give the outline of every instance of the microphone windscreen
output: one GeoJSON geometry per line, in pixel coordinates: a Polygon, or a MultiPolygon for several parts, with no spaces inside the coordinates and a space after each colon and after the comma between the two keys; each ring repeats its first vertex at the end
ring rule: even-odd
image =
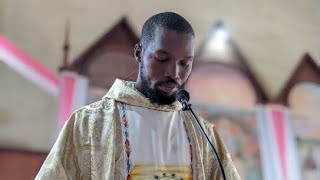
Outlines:
{"type": "Polygon", "coordinates": [[[190,97],[188,92],[186,90],[182,89],[181,89],[177,91],[176,96],[177,100],[180,102],[184,99],[187,101],[189,101],[190,97]]]}

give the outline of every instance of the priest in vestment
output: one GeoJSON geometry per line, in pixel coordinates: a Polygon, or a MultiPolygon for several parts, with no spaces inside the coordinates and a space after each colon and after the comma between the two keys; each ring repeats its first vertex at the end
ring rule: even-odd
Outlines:
{"type": "MultiPolygon", "coordinates": [[[[191,72],[194,55],[194,33],[190,24],[180,15],[170,12],[155,14],[146,21],[143,27],[140,43],[135,46],[134,51],[135,58],[139,63],[139,73],[136,83],[117,79],[104,97],[99,101],[84,107],[74,112],[63,128],[57,140],[35,179],[131,179],[136,180],[149,179],[163,179],[194,180],[220,179],[221,175],[218,165],[206,142],[193,122],[191,114],[186,111],[182,111],[181,105],[176,101],[175,94],[178,89],[183,89],[191,72]]],[[[199,120],[217,151],[228,179],[240,179],[225,145],[212,124],[203,120],[199,120]]]]}

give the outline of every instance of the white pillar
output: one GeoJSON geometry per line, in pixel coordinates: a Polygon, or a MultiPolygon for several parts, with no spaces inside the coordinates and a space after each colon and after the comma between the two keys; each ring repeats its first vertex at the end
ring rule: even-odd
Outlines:
{"type": "Polygon", "coordinates": [[[300,180],[300,174],[299,163],[297,153],[297,149],[294,135],[292,129],[292,123],[290,118],[288,109],[282,106],[274,106],[262,106],[258,108],[257,117],[258,129],[261,154],[263,171],[263,176],[265,180],[300,180]]]}
{"type": "Polygon", "coordinates": [[[64,124],[69,118],[72,113],[79,108],[85,105],[86,105],[87,101],[88,87],[88,81],[87,77],[83,76],[71,71],[67,71],[65,70],[61,72],[60,77],[60,91],[59,102],[60,100],[59,107],[58,128],[61,129],[64,124]]]}

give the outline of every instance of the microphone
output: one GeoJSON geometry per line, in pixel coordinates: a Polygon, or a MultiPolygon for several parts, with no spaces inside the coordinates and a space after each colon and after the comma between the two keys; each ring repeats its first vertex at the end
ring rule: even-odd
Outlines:
{"type": "Polygon", "coordinates": [[[181,89],[177,91],[176,96],[177,100],[181,103],[183,107],[182,110],[191,112],[192,117],[193,117],[192,119],[197,126],[202,135],[207,142],[209,147],[212,152],[215,159],[218,163],[218,166],[222,175],[223,180],[226,180],[225,172],[222,165],[221,161],[215,148],[211,142],[210,141],[208,137],[200,123],[198,119],[194,113],[191,107],[191,104],[188,103],[190,97],[189,93],[185,90],[183,89],[181,89]]]}
{"type": "Polygon", "coordinates": [[[183,107],[182,109],[185,111],[185,110],[189,110],[191,108],[189,103],[188,102],[190,98],[189,94],[186,90],[182,89],[181,89],[177,91],[176,96],[177,100],[181,103],[183,107]]]}

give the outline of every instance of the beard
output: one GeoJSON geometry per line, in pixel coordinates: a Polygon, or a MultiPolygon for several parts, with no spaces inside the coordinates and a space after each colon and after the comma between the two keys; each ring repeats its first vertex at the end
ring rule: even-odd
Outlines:
{"type": "Polygon", "coordinates": [[[140,69],[141,81],[141,82],[143,89],[141,93],[145,95],[151,102],[152,103],[156,103],[160,105],[169,105],[175,102],[176,100],[176,92],[169,94],[160,90],[159,87],[160,86],[163,84],[169,83],[173,83],[177,85],[178,87],[178,89],[183,89],[185,85],[185,83],[181,85],[180,85],[173,79],[168,79],[163,81],[159,81],[155,83],[154,88],[151,88],[151,83],[147,78],[144,73],[143,68],[144,70],[143,63],[140,69]]]}

